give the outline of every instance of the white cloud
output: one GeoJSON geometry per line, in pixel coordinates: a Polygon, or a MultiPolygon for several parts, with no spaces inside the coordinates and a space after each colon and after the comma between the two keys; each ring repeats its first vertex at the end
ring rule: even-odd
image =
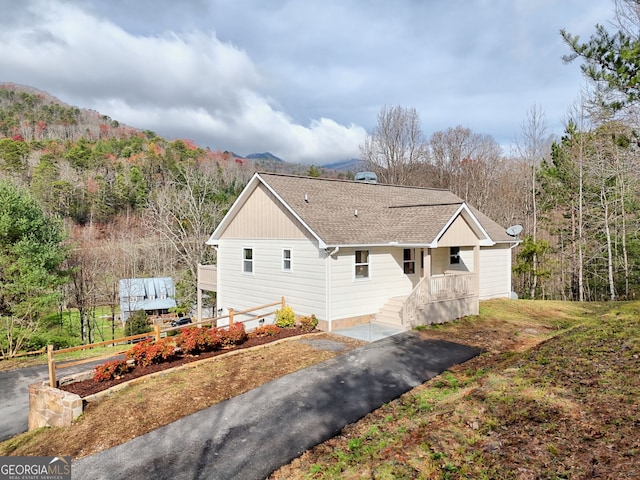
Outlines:
{"type": "Polygon", "coordinates": [[[357,156],[359,144],[364,136],[364,130],[355,126],[343,126],[324,118],[310,120],[308,125],[297,124],[286,114],[273,108],[267,96],[260,92],[263,79],[246,52],[228,43],[221,42],[213,31],[165,32],[155,35],[134,35],[107,20],[98,18],[70,4],[36,2],[31,4],[31,18],[14,26],[6,25],[0,37],[3,47],[0,52],[0,70],[13,72],[10,81],[23,83],[47,90],[67,102],[83,107],[91,108],[129,125],[154,131],[165,136],[191,138],[204,146],[242,152],[269,151],[288,160],[320,163],[357,156]]]}
{"type": "Polygon", "coordinates": [[[612,13],[612,3],[599,0],[435,0],[431,1],[325,0],[186,0],[178,3],[173,0],[0,0],[0,72],[11,76],[0,80],[27,84],[47,91],[72,104],[95,109],[119,121],[172,138],[191,138],[201,145],[244,153],[269,151],[285,159],[319,164],[359,155],[358,147],[383,105],[415,107],[422,117],[425,134],[462,124],[478,133],[493,135],[502,145],[514,140],[529,108],[536,104],[546,111],[550,129],[561,134],[564,114],[580,91],[581,79],[578,65],[562,65],[561,56],[567,52],[558,32],[562,26],[587,38],[596,22],[606,24],[612,13]]]}

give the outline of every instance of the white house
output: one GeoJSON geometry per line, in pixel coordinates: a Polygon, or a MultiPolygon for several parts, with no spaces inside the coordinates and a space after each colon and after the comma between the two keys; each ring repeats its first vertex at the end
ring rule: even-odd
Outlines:
{"type": "Polygon", "coordinates": [[[337,328],[372,321],[410,328],[419,324],[438,323],[477,313],[480,299],[509,296],[511,291],[511,247],[515,242],[502,227],[449,191],[429,188],[408,187],[276,174],[256,173],[206,243],[217,248],[217,268],[205,267],[211,278],[200,282],[201,288],[216,288],[218,308],[241,310],[276,301],[283,296],[297,315],[317,315],[320,328],[330,331],[337,328]]]}

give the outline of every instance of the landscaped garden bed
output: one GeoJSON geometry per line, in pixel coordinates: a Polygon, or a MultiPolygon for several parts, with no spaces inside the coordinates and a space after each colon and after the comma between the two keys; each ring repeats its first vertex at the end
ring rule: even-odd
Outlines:
{"type": "Polygon", "coordinates": [[[221,355],[232,351],[245,349],[274,342],[281,339],[303,335],[316,330],[305,324],[288,328],[280,328],[274,325],[266,325],[246,335],[242,324],[237,324],[230,330],[191,327],[183,328],[177,336],[164,338],[159,343],[148,341],[134,345],[125,355],[126,359],[110,361],[96,368],[94,377],[89,379],[62,385],[58,389],[77,394],[83,398],[135,379],[197,361],[221,355]]]}

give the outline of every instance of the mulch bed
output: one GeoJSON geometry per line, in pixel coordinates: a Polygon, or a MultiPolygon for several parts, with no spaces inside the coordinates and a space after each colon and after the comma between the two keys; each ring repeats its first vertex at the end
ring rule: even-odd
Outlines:
{"type": "Polygon", "coordinates": [[[297,327],[283,329],[276,335],[271,336],[257,337],[250,336],[244,343],[225,349],[202,353],[198,355],[178,355],[172,360],[143,367],[141,366],[136,366],[129,372],[115,379],[108,381],[98,381],[91,379],[76,382],[60,386],[59,389],[76,394],[83,398],[125,382],[157,372],[165,370],[196,361],[221,355],[232,351],[245,349],[256,346],[267,344],[285,338],[303,335],[308,333],[297,327]]]}

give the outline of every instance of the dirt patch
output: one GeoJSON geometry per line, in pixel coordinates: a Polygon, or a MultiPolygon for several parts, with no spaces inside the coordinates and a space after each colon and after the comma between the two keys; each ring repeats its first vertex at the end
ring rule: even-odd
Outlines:
{"type": "Polygon", "coordinates": [[[558,333],[558,329],[549,323],[536,323],[532,325],[491,320],[479,321],[472,319],[462,319],[443,327],[437,327],[419,331],[420,335],[425,338],[445,340],[477,347],[484,351],[496,353],[512,351],[522,351],[527,350],[558,333]]]}

